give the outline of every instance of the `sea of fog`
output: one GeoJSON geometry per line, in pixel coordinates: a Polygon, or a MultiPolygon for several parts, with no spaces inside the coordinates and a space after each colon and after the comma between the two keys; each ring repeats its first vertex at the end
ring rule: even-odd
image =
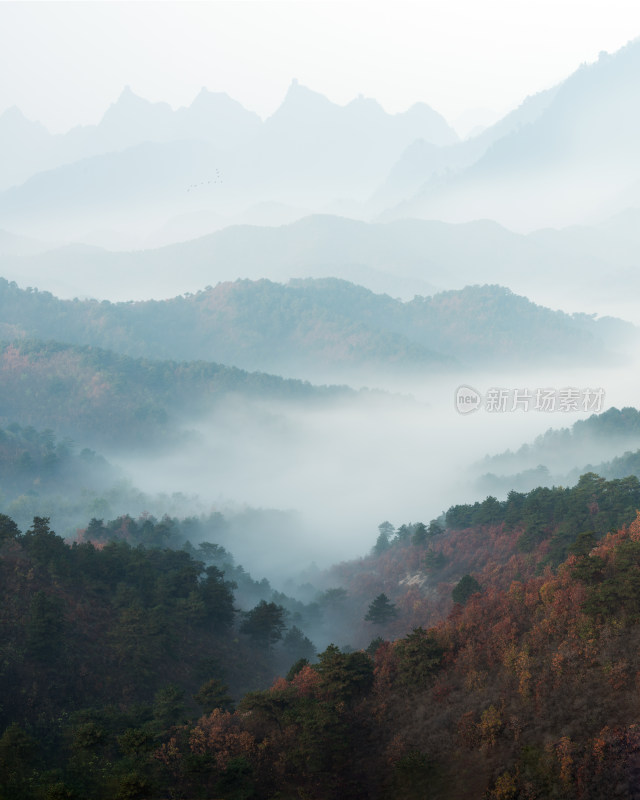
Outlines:
{"type": "MultiPolygon", "coordinates": [[[[136,485],[148,493],[181,492],[199,497],[198,510],[232,513],[247,507],[291,511],[295,523],[280,532],[253,530],[233,543],[231,549],[238,561],[259,574],[272,575],[315,562],[319,566],[367,554],[376,540],[378,524],[387,519],[394,525],[434,519],[454,504],[483,499],[469,467],[485,456],[516,449],[550,428],[570,427],[575,421],[611,407],[637,406],[639,401],[635,367],[586,367],[570,371],[531,370],[524,365],[519,370],[472,371],[391,385],[380,381],[380,392],[362,391],[346,401],[297,405],[231,398],[208,417],[184,422],[184,443],[178,448],[133,457],[110,453],[109,459],[126,470],[136,485]],[[534,411],[535,390],[540,388],[560,392],[567,388],[603,390],[600,406],[592,395],[589,410],[534,411]],[[461,415],[455,404],[458,386],[467,385],[483,396],[477,411],[461,415]],[[485,407],[490,389],[504,389],[509,395],[505,410],[489,411],[485,407]],[[531,392],[528,412],[523,401],[512,411],[514,390],[531,392]]],[[[601,443],[585,454],[586,463],[599,463],[621,453],[619,445],[609,448],[601,443]]]]}

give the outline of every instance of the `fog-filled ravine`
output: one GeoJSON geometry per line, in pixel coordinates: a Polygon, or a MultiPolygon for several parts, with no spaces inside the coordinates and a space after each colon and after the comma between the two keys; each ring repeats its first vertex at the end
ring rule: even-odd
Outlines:
{"type": "MultiPolygon", "coordinates": [[[[134,388],[116,374],[81,378],[96,388],[88,394],[74,419],[60,424],[76,452],[88,445],[111,465],[102,485],[80,472],[76,484],[91,489],[91,501],[80,506],[74,517],[58,516],[55,503],[39,497],[45,487],[24,480],[21,493],[30,492],[29,511],[51,517],[55,529],[71,533],[88,521],[81,516],[94,507],[93,516],[150,513],[188,516],[218,512],[233,516],[249,509],[283,513],[276,524],[264,521],[243,526],[224,544],[250,571],[277,583],[315,563],[322,567],[367,553],[374,543],[379,523],[387,518],[395,523],[435,519],[455,503],[482,500],[488,493],[504,498],[511,488],[522,489],[520,473],[529,470],[526,487],[573,483],[588,466],[599,465],[640,446],[640,436],[625,425],[600,435],[587,434],[575,449],[558,445],[553,452],[516,453],[550,429],[566,429],[609,409],[637,406],[636,370],[631,361],[621,367],[597,366],[566,369],[457,370],[439,375],[381,381],[376,389],[344,386],[315,395],[311,385],[297,397],[298,383],[274,393],[266,382],[251,392],[240,384],[219,390],[208,402],[197,396],[198,386],[185,389],[191,403],[180,397],[170,406],[155,381],[156,406],[146,406],[135,396],[133,409],[124,411],[134,388]],[[482,394],[481,406],[470,413],[457,396],[462,385],[482,394]],[[123,416],[108,424],[103,415],[120,402],[123,416]],[[107,499],[109,488],[128,484],[131,488],[107,499]],[[487,459],[512,450],[512,459],[487,459]],[[545,404],[536,395],[553,397],[553,405],[545,404]],[[502,477],[501,481],[481,479],[489,473],[502,477]],[[547,473],[534,471],[542,464],[547,473]]],[[[49,398],[64,408],[66,392],[78,393],[70,378],[47,376],[40,380],[55,391],[49,398]]],[[[36,414],[25,404],[13,414],[21,424],[35,424],[36,414]]],[[[59,411],[53,406],[42,417],[51,428],[59,411]]],[[[5,376],[16,375],[8,356],[2,369],[5,376]]],[[[142,374],[146,365],[132,362],[132,369],[142,374]]]]}
{"type": "MultiPolygon", "coordinates": [[[[453,115],[455,76],[473,68],[471,51],[435,71],[423,59],[440,51],[403,26],[409,80],[395,43],[396,10],[371,42],[381,6],[353,18],[354,4],[243,4],[243,22],[229,4],[53,4],[54,11],[0,3],[0,50],[16,87],[0,86],[0,763],[0,800],[205,800],[310,800],[636,798],[640,744],[640,304],[640,39],[615,39],[615,48],[544,71],[536,48],[538,82],[524,79],[513,50],[484,90],[502,88],[501,112],[479,107],[453,115]],[[349,91],[361,61],[381,97],[349,91]],[[322,69],[290,73],[313,57],[322,41],[322,69]],[[50,127],[52,96],[69,125],[50,127]],[[187,73],[202,89],[175,99],[187,73]],[[89,113],[81,82],[84,72],[96,94],[89,113]],[[332,91],[324,79],[333,68],[343,76],[332,91]],[[147,67],[132,57],[133,43],[149,56],[147,67]],[[63,65],[82,49],[70,74],[63,65]]],[[[498,59],[500,39],[483,40],[476,12],[459,16],[469,39],[450,40],[451,53],[478,40],[498,59]]],[[[402,10],[423,27],[430,11],[402,10]]],[[[497,19],[514,25],[512,3],[497,19]]]]}

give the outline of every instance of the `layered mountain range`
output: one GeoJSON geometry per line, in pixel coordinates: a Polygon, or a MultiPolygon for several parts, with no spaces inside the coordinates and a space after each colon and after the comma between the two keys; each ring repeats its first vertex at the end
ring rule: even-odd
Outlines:
{"type": "Polygon", "coordinates": [[[490,128],[462,143],[440,114],[420,103],[401,114],[389,115],[373,100],[360,97],[341,107],[294,81],[280,107],[265,122],[225,95],[202,90],[190,107],[173,110],[165,103],[149,103],[126,89],[97,126],[78,127],[63,135],[52,135],[12,107],[0,117],[0,145],[7,156],[0,171],[0,228],[12,233],[60,243],[73,240],[119,248],[149,246],[194,238],[232,223],[283,224],[310,213],[328,212],[370,220],[416,217],[460,223],[488,217],[519,231],[597,221],[639,204],[640,166],[636,144],[640,130],[638,75],[640,44],[636,40],[614,55],[603,54],[596,63],[581,67],[563,83],[531,98],[490,128]]]}

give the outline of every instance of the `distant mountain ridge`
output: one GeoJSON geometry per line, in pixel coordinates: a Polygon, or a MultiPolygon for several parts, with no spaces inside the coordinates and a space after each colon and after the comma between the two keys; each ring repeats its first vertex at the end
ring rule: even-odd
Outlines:
{"type": "Polygon", "coordinates": [[[338,279],[300,280],[283,285],[263,280],[220,283],[200,292],[163,301],[112,304],[104,301],[60,301],[48,293],[22,291],[15,285],[0,279],[0,334],[5,328],[4,338],[22,336],[98,346],[136,357],[188,360],[199,359],[321,382],[339,382],[360,379],[362,375],[402,371],[413,374],[442,369],[454,364],[481,365],[544,361],[587,360],[610,359],[638,332],[633,326],[614,319],[595,320],[586,315],[569,315],[543,308],[498,286],[474,286],[404,303],[338,279]]]}
{"type": "Polygon", "coordinates": [[[255,135],[262,124],[260,118],[224,93],[213,93],[203,88],[189,107],[173,111],[167,103],[153,103],[135,95],[129,87],[125,87],[117,101],[108,108],[99,124],[75,127],[65,134],[50,134],[40,123],[28,121],[16,106],[0,115],[0,140],[5,152],[11,152],[13,158],[4,163],[0,172],[0,185],[3,189],[22,183],[37,172],[54,169],[79,160],[120,151],[147,142],[163,143],[181,140],[202,140],[219,149],[235,148],[255,135]]]}
{"type": "Polygon", "coordinates": [[[66,134],[52,136],[38,123],[29,123],[15,107],[0,115],[0,144],[7,157],[0,168],[0,226],[14,233],[61,241],[83,238],[104,227],[152,232],[174,217],[206,209],[214,215],[234,216],[262,202],[319,210],[325,205],[345,202],[351,207],[366,200],[407,146],[419,138],[442,145],[457,141],[457,135],[441,116],[422,103],[401,114],[388,114],[374,101],[360,97],[343,107],[293,81],[281,107],[266,122],[225,95],[202,90],[191,106],[174,111],[165,103],[149,103],[126,88],[98,125],[74,128],[66,134]]]}
{"type": "Polygon", "coordinates": [[[52,250],[37,242],[29,242],[0,232],[0,276],[65,297],[90,296],[114,300],[162,299],[224,281],[266,278],[282,283],[294,278],[340,277],[376,292],[406,299],[481,282],[506,286],[541,305],[556,307],[567,301],[571,312],[586,310],[637,320],[637,307],[632,298],[640,289],[637,254],[640,243],[640,211],[630,210],[597,226],[539,231],[528,235],[516,234],[489,220],[455,224],[428,220],[399,220],[387,223],[369,223],[328,215],[313,215],[281,227],[232,226],[200,238],[151,250],[112,253],[100,248],[74,245],[52,250]]]}
{"type": "Polygon", "coordinates": [[[430,219],[457,223],[489,218],[516,231],[592,223],[640,204],[640,160],[636,144],[640,136],[640,41],[634,41],[613,55],[602,54],[598,62],[580,68],[560,84],[525,100],[519,107],[482,133],[462,142],[440,114],[420,103],[400,114],[387,114],[375,100],[359,97],[342,107],[293,80],[280,107],[265,122],[224,94],[202,91],[190,106],[173,111],[166,103],[149,103],[126,88],[98,125],[76,128],[63,135],[52,136],[38,123],[29,123],[15,107],[0,115],[0,145],[6,156],[0,169],[0,227],[14,234],[60,242],[80,241],[118,247],[128,239],[137,248],[150,241],[179,241],[256,218],[275,226],[314,213],[332,213],[364,220],[430,219]]]}
{"type": "Polygon", "coordinates": [[[640,137],[640,85],[637,79],[640,69],[640,40],[635,40],[613,55],[603,53],[596,63],[582,66],[558,86],[541,112],[527,124],[498,139],[473,163],[454,174],[434,176],[423,172],[424,183],[415,195],[384,214],[385,219],[414,216],[458,222],[488,216],[516,230],[532,230],[543,227],[579,224],[623,209],[629,203],[622,200],[626,191],[640,179],[640,159],[636,142],[640,137]]]}
{"type": "Polygon", "coordinates": [[[526,98],[523,103],[500,120],[476,135],[462,141],[440,147],[422,139],[418,139],[410,145],[393,167],[386,180],[376,191],[370,200],[369,207],[375,212],[390,208],[417,193],[426,181],[455,172],[470,166],[480,159],[496,142],[532,123],[540,117],[552,102],[560,87],[557,86],[526,98]]]}

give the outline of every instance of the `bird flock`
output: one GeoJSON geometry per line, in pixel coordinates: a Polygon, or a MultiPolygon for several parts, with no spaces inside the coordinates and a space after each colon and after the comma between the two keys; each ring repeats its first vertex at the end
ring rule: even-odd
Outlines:
{"type": "Polygon", "coordinates": [[[187,187],[187,192],[194,190],[201,187],[213,184],[222,183],[222,177],[220,172],[217,168],[215,172],[215,177],[209,180],[191,184],[187,187]]]}

